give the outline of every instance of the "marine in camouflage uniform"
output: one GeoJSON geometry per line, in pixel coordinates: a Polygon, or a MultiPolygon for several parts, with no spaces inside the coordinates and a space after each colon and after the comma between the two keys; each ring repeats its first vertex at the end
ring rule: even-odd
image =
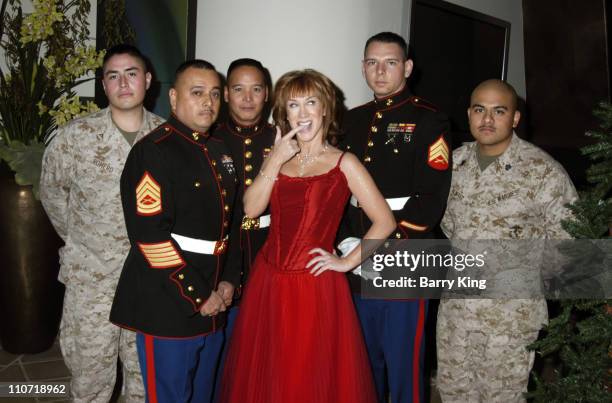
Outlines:
{"type": "MultiPolygon", "coordinates": [[[[125,400],[129,402],[144,402],[144,391],[137,358],[134,333],[115,326],[108,319],[116,286],[130,246],[124,222],[120,193],[120,176],[132,145],[112,120],[116,113],[109,107],[88,116],[74,120],[59,129],[45,150],[42,167],[40,195],[44,207],[57,232],[66,244],[60,250],[60,267],[59,279],[66,287],[60,331],[60,345],[65,362],[72,375],[71,384],[72,399],[76,402],[109,402],[114,388],[117,370],[117,356],[121,358],[123,365],[125,400]]],[[[164,121],[141,106],[145,90],[145,71],[136,71],[141,55],[134,57],[132,48],[118,47],[108,51],[104,69],[127,66],[127,71],[115,72],[104,78],[110,102],[116,100],[110,92],[109,82],[122,75],[122,82],[114,87],[119,91],[132,93],[121,101],[140,109],[136,115],[143,114],[138,133],[132,133],[137,141],[164,121]],[[140,87],[136,88],[129,84],[136,73],[140,87]]]]}
{"type": "MultiPolygon", "coordinates": [[[[480,121],[474,116],[470,121],[472,132],[482,130],[475,136],[478,141],[464,145],[453,152],[453,175],[447,209],[442,222],[442,229],[451,240],[529,240],[566,239],[570,236],[561,228],[561,221],[571,215],[565,204],[570,203],[577,197],[574,187],[562,166],[540,149],[513,134],[511,125],[507,129],[509,143],[501,155],[491,159],[486,167],[481,166],[483,159],[479,152],[479,144],[495,131],[495,136],[503,129],[498,113],[512,113],[513,109],[502,102],[492,104],[491,111],[486,110],[489,105],[474,97],[478,90],[494,90],[503,93],[511,88],[494,81],[482,83],[473,93],[471,111],[489,115],[480,121]]],[[[519,402],[524,400],[530,370],[534,360],[534,352],[527,351],[526,346],[537,339],[539,330],[548,320],[546,301],[541,298],[525,299],[442,299],[438,313],[437,332],[438,371],[437,386],[444,402],[519,402]]],[[[514,257],[521,261],[526,260],[515,252],[514,257]]],[[[508,266],[515,266],[517,261],[510,261],[508,266]]]]}
{"type": "MultiPolygon", "coordinates": [[[[134,341],[134,333],[119,328],[108,321],[112,300],[122,267],[130,247],[124,223],[119,184],[121,173],[131,147],[112,121],[110,110],[107,108],[86,117],[72,121],[59,130],[45,151],[41,181],[41,201],[55,228],[66,244],[60,251],[61,266],[59,279],[66,287],[60,333],[61,348],[65,361],[73,376],[71,388],[76,401],[108,401],[114,387],[118,352],[125,367],[127,395],[144,396],[134,341]]],[[[157,116],[144,110],[144,119],[136,139],[142,137],[164,121],[157,116]]]]}

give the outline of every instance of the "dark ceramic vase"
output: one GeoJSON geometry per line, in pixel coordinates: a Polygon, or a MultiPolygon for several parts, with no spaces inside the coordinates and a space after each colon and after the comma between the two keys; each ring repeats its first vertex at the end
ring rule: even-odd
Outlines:
{"type": "Polygon", "coordinates": [[[35,199],[30,186],[20,186],[15,183],[14,175],[3,161],[0,165],[0,243],[1,247],[0,280],[0,342],[3,350],[16,354],[30,354],[42,352],[51,347],[57,335],[62,307],[64,287],[57,279],[59,268],[58,250],[62,243],[52,226],[40,202],[35,199]]]}

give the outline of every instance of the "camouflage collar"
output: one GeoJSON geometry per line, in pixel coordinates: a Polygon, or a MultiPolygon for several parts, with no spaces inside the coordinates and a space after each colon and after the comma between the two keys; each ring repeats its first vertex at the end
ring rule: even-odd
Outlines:
{"type": "Polygon", "coordinates": [[[513,132],[511,141],[508,147],[499,157],[496,162],[498,165],[508,171],[512,168],[512,164],[516,164],[520,157],[520,148],[522,140],[513,132]]]}
{"type": "MultiPolygon", "coordinates": [[[[152,131],[155,127],[152,123],[152,114],[143,107],[143,112],[142,121],[134,142],[134,144],[147,134],[152,131]]],[[[115,124],[112,119],[111,111],[110,107],[106,107],[100,111],[104,114],[104,121],[105,125],[103,135],[106,135],[111,127],[118,135],[122,135],[118,128],[115,124]]]]}
{"type": "MultiPolygon", "coordinates": [[[[522,140],[513,132],[511,141],[508,147],[493,163],[499,167],[508,171],[512,169],[512,165],[517,163],[520,158],[520,151],[522,140]]],[[[471,165],[478,165],[477,157],[478,147],[478,143],[475,141],[468,144],[471,148],[470,155],[468,159],[471,165]]]]}
{"type": "Polygon", "coordinates": [[[141,125],[141,129],[139,131],[137,135],[134,143],[135,143],[152,131],[158,126],[154,119],[155,116],[150,112],[148,110],[144,109],[143,117],[143,121],[141,125]]]}

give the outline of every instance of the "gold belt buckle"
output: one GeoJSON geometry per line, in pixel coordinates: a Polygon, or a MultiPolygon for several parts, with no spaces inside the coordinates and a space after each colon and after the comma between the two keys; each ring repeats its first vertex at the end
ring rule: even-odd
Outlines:
{"type": "Polygon", "coordinates": [[[220,255],[224,253],[225,253],[226,249],[227,249],[228,237],[226,237],[226,238],[220,241],[216,241],[213,254],[216,255],[220,255]]]}
{"type": "Polygon", "coordinates": [[[242,220],[241,227],[244,231],[245,230],[259,229],[260,223],[260,222],[259,218],[251,218],[247,216],[244,216],[242,220]]]}

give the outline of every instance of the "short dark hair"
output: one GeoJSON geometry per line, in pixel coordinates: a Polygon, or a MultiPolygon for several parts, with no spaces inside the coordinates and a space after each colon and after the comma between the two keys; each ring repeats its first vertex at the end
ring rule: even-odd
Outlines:
{"type": "Polygon", "coordinates": [[[381,32],[369,38],[366,42],[364,49],[364,56],[366,52],[369,45],[373,42],[394,43],[398,45],[402,49],[405,59],[408,60],[409,58],[409,48],[404,38],[399,35],[395,33],[386,31],[387,32],[381,32]]]}
{"type": "Polygon", "coordinates": [[[229,80],[230,76],[233,71],[239,67],[246,66],[252,67],[257,69],[262,75],[265,80],[266,74],[266,70],[261,63],[257,60],[249,58],[240,58],[232,61],[228,68],[227,72],[226,79],[229,80]]]}
{"type": "Polygon", "coordinates": [[[176,70],[172,87],[176,87],[175,86],[181,74],[189,68],[195,68],[205,70],[211,70],[217,73],[215,66],[211,63],[207,61],[200,59],[192,59],[184,62],[179,65],[176,70]]]}
{"type": "Polygon", "coordinates": [[[103,59],[102,69],[103,71],[107,63],[113,56],[123,54],[127,54],[137,59],[142,63],[145,73],[150,71],[150,67],[148,59],[141,53],[139,49],[132,45],[128,44],[120,44],[110,47],[112,48],[107,49],[103,59]]]}

